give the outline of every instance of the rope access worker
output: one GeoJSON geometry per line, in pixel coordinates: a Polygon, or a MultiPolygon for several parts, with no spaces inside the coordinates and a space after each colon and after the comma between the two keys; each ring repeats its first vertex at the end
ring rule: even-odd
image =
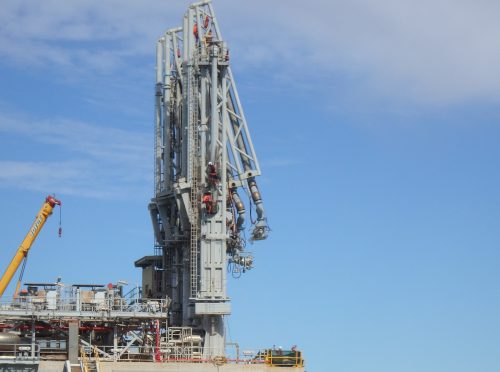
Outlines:
{"type": "Polygon", "coordinates": [[[198,42],[199,36],[198,28],[198,24],[196,22],[193,27],[193,33],[195,37],[196,41],[197,42],[198,42]]]}
{"type": "Polygon", "coordinates": [[[207,167],[208,179],[209,184],[214,185],[216,185],[219,179],[218,175],[217,174],[216,166],[211,162],[209,162],[207,167]]]}
{"type": "Polygon", "coordinates": [[[213,208],[213,201],[212,194],[209,192],[205,192],[203,196],[202,201],[205,205],[207,214],[212,214],[214,213],[213,208]]]}
{"type": "Polygon", "coordinates": [[[206,47],[210,45],[211,45],[213,39],[212,32],[210,31],[208,31],[205,35],[203,39],[204,39],[204,42],[206,47]]]}

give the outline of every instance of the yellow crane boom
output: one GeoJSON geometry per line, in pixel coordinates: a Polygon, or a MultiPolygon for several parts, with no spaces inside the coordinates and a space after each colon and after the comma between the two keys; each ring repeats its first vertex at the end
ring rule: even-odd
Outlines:
{"type": "Polygon", "coordinates": [[[15,255],[0,280],[0,298],[6,289],[23,260],[25,259],[32,245],[49,216],[51,215],[55,205],[61,206],[61,201],[52,196],[48,196],[42,206],[26,236],[19,247],[15,255]]]}

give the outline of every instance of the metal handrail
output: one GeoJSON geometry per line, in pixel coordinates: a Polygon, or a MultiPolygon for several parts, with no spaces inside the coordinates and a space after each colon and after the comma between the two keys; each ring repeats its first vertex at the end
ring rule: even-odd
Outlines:
{"type": "Polygon", "coordinates": [[[59,298],[54,301],[47,301],[47,299],[35,296],[22,296],[14,301],[0,301],[0,312],[5,311],[18,311],[23,312],[46,311],[56,312],[59,311],[74,311],[83,313],[88,312],[100,313],[114,311],[114,312],[135,313],[147,313],[163,315],[167,313],[167,308],[168,302],[164,299],[141,299],[135,300],[130,303],[124,299],[119,297],[113,297],[102,299],[95,299],[90,302],[86,302],[77,297],[59,298]]]}
{"type": "Polygon", "coordinates": [[[81,367],[84,372],[89,372],[89,359],[86,352],[85,347],[81,346],[80,349],[80,355],[81,367]]]}
{"type": "Polygon", "coordinates": [[[100,363],[99,348],[98,350],[97,346],[93,346],[93,351],[95,366],[96,364],[96,368],[99,372],[100,368],[100,363]]]}
{"type": "Polygon", "coordinates": [[[282,351],[287,355],[277,355],[280,350],[269,349],[263,348],[251,350],[243,349],[242,356],[239,351],[226,349],[226,355],[220,355],[220,349],[214,348],[206,348],[201,346],[191,345],[182,345],[162,344],[160,348],[160,353],[161,358],[156,358],[156,346],[152,344],[150,345],[135,345],[125,350],[125,346],[116,348],[113,346],[92,346],[92,353],[86,353],[91,361],[98,363],[114,362],[118,361],[131,362],[135,361],[148,362],[191,363],[245,364],[277,366],[304,367],[304,362],[301,351],[282,351]]]}
{"type": "Polygon", "coordinates": [[[0,360],[7,360],[18,361],[22,360],[29,361],[38,361],[40,358],[40,350],[39,345],[35,344],[2,344],[0,351],[0,360]]]}

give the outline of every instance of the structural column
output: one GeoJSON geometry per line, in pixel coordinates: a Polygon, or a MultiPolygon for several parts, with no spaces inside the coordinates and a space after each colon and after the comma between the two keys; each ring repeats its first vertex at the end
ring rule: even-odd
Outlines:
{"type": "Polygon", "coordinates": [[[74,364],[78,363],[79,345],[79,321],[75,319],[71,319],[68,323],[68,359],[70,363],[74,364]]]}

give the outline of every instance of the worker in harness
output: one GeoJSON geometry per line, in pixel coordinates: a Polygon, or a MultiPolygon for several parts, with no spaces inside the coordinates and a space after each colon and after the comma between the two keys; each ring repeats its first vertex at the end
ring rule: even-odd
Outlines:
{"type": "Polygon", "coordinates": [[[207,170],[208,182],[209,184],[214,186],[218,183],[219,179],[217,172],[216,166],[211,162],[209,162],[207,166],[207,170]]]}
{"type": "Polygon", "coordinates": [[[209,214],[214,214],[215,212],[215,207],[212,195],[210,192],[205,192],[202,198],[202,201],[205,205],[206,213],[209,214]]]}

